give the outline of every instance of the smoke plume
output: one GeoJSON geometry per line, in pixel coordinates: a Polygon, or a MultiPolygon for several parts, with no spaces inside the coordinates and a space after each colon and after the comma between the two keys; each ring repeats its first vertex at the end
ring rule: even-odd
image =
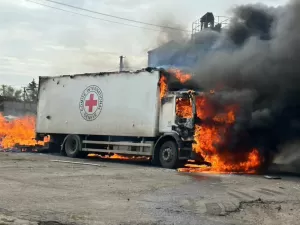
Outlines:
{"type": "MultiPolygon", "coordinates": [[[[266,164],[275,154],[286,150],[281,146],[286,146],[300,139],[300,31],[299,23],[300,19],[300,0],[291,0],[288,4],[275,8],[260,4],[254,4],[238,6],[232,10],[233,15],[228,27],[220,32],[206,29],[200,32],[191,40],[187,42],[181,42],[181,47],[175,51],[166,47],[163,51],[173,51],[172,56],[161,59],[160,66],[167,67],[188,68],[193,75],[191,80],[185,84],[187,89],[191,88],[206,91],[215,90],[215,94],[208,97],[211,104],[215,107],[214,112],[220,113],[229,106],[237,106],[236,119],[218,150],[221,155],[223,151],[230,151],[234,153],[249,152],[254,148],[259,149],[266,160],[266,164]]],[[[209,125],[210,121],[201,122],[209,125]]]]}
{"type": "Polygon", "coordinates": [[[300,133],[300,27],[298,23],[300,19],[300,1],[293,0],[283,7],[273,8],[258,4],[240,6],[233,10],[233,18],[227,30],[220,34],[211,51],[195,64],[193,81],[197,86],[208,90],[219,88],[219,93],[212,98],[220,104],[238,103],[240,109],[235,127],[232,132],[236,138],[232,139],[233,145],[232,149],[240,149],[240,145],[249,145],[260,148],[267,152],[278,150],[278,146],[299,138],[300,133]],[[247,136],[247,141],[241,138],[247,136]]]}
{"type": "Polygon", "coordinates": [[[160,26],[162,26],[162,28],[160,30],[159,37],[158,35],[157,43],[159,46],[169,42],[172,41],[174,41],[178,43],[181,43],[186,41],[188,37],[185,31],[184,32],[185,28],[186,27],[181,24],[175,22],[175,18],[174,18],[170,15],[167,16],[169,17],[166,17],[159,22],[160,26]],[[170,27],[174,28],[176,29],[170,29],[170,27]]]}

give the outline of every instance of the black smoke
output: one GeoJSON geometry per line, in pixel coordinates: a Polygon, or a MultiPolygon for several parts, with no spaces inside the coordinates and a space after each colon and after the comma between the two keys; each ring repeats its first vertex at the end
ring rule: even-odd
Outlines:
{"type": "Polygon", "coordinates": [[[240,6],[234,10],[235,16],[232,20],[230,26],[229,30],[227,34],[234,44],[239,45],[244,44],[247,39],[252,36],[256,36],[262,40],[269,40],[271,37],[271,33],[270,35],[272,25],[274,21],[274,15],[272,11],[268,8],[262,5],[257,5],[255,6],[240,6]]]}
{"type": "Polygon", "coordinates": [[[232,127],[231,149],[235,151],[256,147],[267,153],[278,152],[278,147],[299,138],[300,134],[300,20],[300,1],[292,0],[287,5],[276,8],[258,4],[254,5],[244,5],[233,9],[233,18],[227,30],[220,34],[217,44],[219,48],[223,46],[231,46],[231,51],[213,51],[206,55],[195,67],[193,81],[200,88],[209,90],[221,87],[212,100],[224,105],[238,103],[240,108],[236,124],[232,127]]]}

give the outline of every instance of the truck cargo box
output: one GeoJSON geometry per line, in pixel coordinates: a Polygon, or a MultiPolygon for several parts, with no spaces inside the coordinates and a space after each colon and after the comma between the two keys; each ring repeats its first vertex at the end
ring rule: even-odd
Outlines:
{"type": "Polygon", "coordinates": [[[86,74],[70,76],[44,77],[40,77],[39,96],[37,113],[36,133],[57,134],[108,135],[115,136],[155,137],[158,132],[158,119],[160,103],[158,83],[160,78],[159,71],[148,72],[143,71],[138,73],[126,73],[94,74],[86,74]]]}

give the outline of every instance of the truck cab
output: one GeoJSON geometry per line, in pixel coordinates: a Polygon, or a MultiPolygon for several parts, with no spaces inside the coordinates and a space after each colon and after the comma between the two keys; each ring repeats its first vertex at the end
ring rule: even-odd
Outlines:
{"type": "MultiPolygon", "coordinates": [[[[178,150],[178,160],[177,165],[181,165],[191,158],[193,148],[195,129],[195,123],[197,119],[196,106],[196,101],[195,101],[197,93],[192,91],[177,91],[173,92],[169,92],[161,101],[161,104],[159,120],[159,132],[161,136],[156,145],[157,146],[160,142],[164,143],[168,139],[176,142],[176,147],[178,150]]],[[[160,149],[159,151],[161,155],[159,159],[160,163],[164,167],[173,167],[174,162],[171,159],[171,157],[176,154],[170,150],[170,146],[167,146],[166,149],[160,149]]]]}

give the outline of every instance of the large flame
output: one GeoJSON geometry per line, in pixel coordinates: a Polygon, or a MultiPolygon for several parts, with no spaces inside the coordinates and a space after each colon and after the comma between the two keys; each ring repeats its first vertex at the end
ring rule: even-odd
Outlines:
{"type": "MultiPolygon", "coordinates": [[[[201,120],[200,124],[196,125],[194,138],[196,142],[193,147],[194,151],[203,157],[205,161],[211,164],[211,166],[198,166],[187,164],[185,168],[179,169],[180,171],[191,172],[213,172],[218,173],[227,172],[233,172],[254,173],[259,167],[261,163],[261,159],[257,149],[241,149],[237,152],[232,152],[226,144],[230,141],[230,130],[235,123],[237,114],[239,109],[238,105],[234,105],[218,106],[218,110],[216,110],[216,106],[209,100],[211,95],[215,94],[217,90],[211,90],[205,95],[197,97],[196,101],[197,115],[201,120]]],[[[176,104],[176,114],[181,117],[190,118],[192,117],[192,109],[191,102],[186,99],[177,99],[176,104]]],[[[184,83],[191,78],[191,75],[182,73],[180,70],[170,70],[181,83],[184,83]]]]}
{"type": "MultiPolygon", "coordinates": [[[[0,147],[5,149],[7,148],[11,148],[17,146],[29,146],[44,145],[43,141],[37,142],[35,139],[35,117],[31,116],[27,116],[10,121],[7,121],[0,113],[0,147]]],[[[45,141],[48,141],[48,138],[46,138],[45,141]]]]}
{"type": "MultiPolygon", "coordinates": [[[[239,109],[238,105],[234,105],[218,106],[222,109],[215,110],[213,103],[209,101],[209,95],[205,96],[197,97],[197,115],[202,120],[202,124],[196,125],[195,136],[196,143],[194,146],[194,151],[202,156],[206,162],[211,163],[211,170],[217,172],[241,172],[252,173],[256,171],[260,165],[261,161],[259,153],[257,149],[253,149],[249,150],[240,148],[238,152],[231,152],[227,144],[232,137],[230,135],[230,130],[235,123],[236,119],[236,115],[239,109]]],[[[208,170],[204,168],[199,170],[208,170]]],[[[214,94],[214,92],[210,92],[210,94],[214,94]]]]}
{"type": "MultiPolygon", "coordinates": [[[[194,138],[196,142],[193,147],[195,152],[203,157],[205,162],[211,163],[211,166],[196,166],[186,165],[186,168],[179,169],[179,171],[190,172],[215,172],[219,173],[226,172],[233,172],[254,173],[260,165],[261,161],[259,153],[257,149],[245,151],[245,149],[241,149],[238,153],[229,150],[226,144],[230,138],[230,129],[235,123],[238,106],[232,105],[225,106],[217,111],[214,104],[209,99],[209,94],[215,94],[211,92],[208,94],[196,98],[197,115],[201,120],[200,124],[196,125],[194,138]]],[[[190,118],[192,115],[192,110],[190,101],[183,99],[177,99],[176,114],[183,117],[190,118]]]]}
{"type": "Polygon", "coordinates": [[[184,118],[191,118],[193,117],[192,106],[192,105],[189,99],[186,99],[180,98],[176,100],[176,115],[177,115],[184,118]]]}

